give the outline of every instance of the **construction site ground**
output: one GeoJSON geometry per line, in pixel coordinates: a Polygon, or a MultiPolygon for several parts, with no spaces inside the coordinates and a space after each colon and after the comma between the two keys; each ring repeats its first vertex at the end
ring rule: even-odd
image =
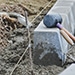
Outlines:
{"type": "MultiPolygon", "coordinates": [[[[55,65],[50,65],[46,66],[42,65],[31,64],[30,54],[29,50],[27,50],[21,61],[18,64],[18,61],[24,52],[28,45],[28,37],[27,28],[25,27],[20,27],[19,25],[19,28],[17,28],[12,31],[8,32],[9,38],[8,36],[8,40],[12,41],[12,43],[7,45],[8,46],[3,49],[0,49],[0,75],[56,75],[60,73],[70,65],[71,64],[75,62],[70,59],[68,57],[64,65],[59,66],[55,65]],[[17,64],[17,67],[14,66],[17,64]]],[[[0,0],[0,12],[15,12],[20,14],[24,16],[25,15],[24,11],[25,11],[21,6],[21,5],[25,6],[23,7],[27,9],[26,10],[28,13],[28,19],[32,24],[33,25],[30,29],[31,35],[31,40],[32,46],[31,50],[33,51],[33,33],[34,29],[35,29],[46,14],[49,11],[56,1],[57,0],[0,0]],[[43,8],[50,2],[51,2],[44,11],[43,10],[42,13],[35,19],[34,19],[40,12],[41,10],[45,9],[43,8]]],[[[72,54],[74,58],[75,56],[75,46],[73,46],[69,49],[69,51],[70,49],[69,54],[72,54]]]]}

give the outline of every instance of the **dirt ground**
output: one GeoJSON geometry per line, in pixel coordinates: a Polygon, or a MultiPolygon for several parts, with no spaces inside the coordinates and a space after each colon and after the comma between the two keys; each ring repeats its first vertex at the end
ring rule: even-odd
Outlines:
{"type": "MultiPolygon", "coordinates": [[[[11,73],[14,67],[17,63],[20,58],[24,52],[26,48],[28,45],[28,39],[27,35],[28,36],[26,27],[22,27],[20,28],[14,29],[13,31],[8,33],[9,35],[8,40],[12,41],[12,43],[8,45],[5,49],[0,49],[0,75],[53,75],[57,75],[58,74],[66,68],[72,63],[75,63],[72,60],[67,58],[67,59],[66,63],[62,66],[53,65],[45,66],[37,65],[33,63],[32,66],[33,64],[33,73],[31,70],[31,63],[30,59],[31,60],[29,56],[30,56],[29,50],[28,49],[26,53],[20,62],[17,67],[13,72],[12,74],[11,73]]],[[[28,17],[29,21],[32,21],[34,18],[51,0],[6,0],[8,1],[4,0],[0,0],[0,13],[1,11],[10,12],[16,12],[22,15],[24,15],[24,11],[20,5],[21,4],[26,7],[26,9],[28,12],[28,17]]],[[[53,5],[54,4],[56,0],[52,0],[51,4],[44,10],[46,11],[43,11],[41,15],[40,15],[34,20],[33,25],[30,29],[31,35],[31,42],[33,45],[33,31],[37,26],[40,22],[44,16],[53,5]]],[[[70,48],[69,54],[73,54],[71,55],[75,56],[75,46],[74,46],[70,48]]],[[[33,51],[33,48],[32,49],[33,51]]]]}

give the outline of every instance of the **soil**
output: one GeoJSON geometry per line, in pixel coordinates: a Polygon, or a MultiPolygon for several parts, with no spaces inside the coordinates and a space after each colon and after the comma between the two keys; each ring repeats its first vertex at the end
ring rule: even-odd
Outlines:
{"type": "MultiPolygon", "coordinates": [[[[12,41],[12,42],[10,45],[9,43],[7,47],[5,47],[5,49],[0,49],[0,75],[10,75],[14,67],[17,63],[20,58],[24,52],[28,45],[28,37],[27,28],[25,27],[17,27],[19,28],[15,29],[7,34],[9,34],[8,40],[12,41]]],[[[29,49],[28,49],[22,59],[18,65],[15,69],[12,75],[56,75],[63,71],[66,68],[72,63],[75,63],[72,60],[67,58],[67,60],[63,66],[51,65],[53,66],[49,65],[47,66],[37,65],[33,63],[31,64],[31,60],[30,57],[30,53],[29,49]],[[33,68],[32,70],[31,65],[33,66],[33,68]],[[33,70],[33,72],[31,71],[33,70]]],[[[21,4],[26,7],[26,9],[28,12],[28,17],[29,21],[33,21],[31,20],[35,18],[34,17],[45,7],[43,6],[47,6],[45,5],[51,1],[51,0],[6,0],[8,1],[4,0],[0,0],[0,11],[11,12],[16,12],[22,15],[24,15],[24,11],[22,7],[19,5],[21,4]]],[[[52,0],[52,1],[50,5],[45,9],[46,10],[41,13],[43,14],[41,14],[34,20],[33,25],[30,29],[31,35],[31,41],[33,47],[33,30],[34,32],[34,30],[38,25],[44,16],[50,9],[56,1],[57,0],[52,0]]],[[[73,46],[69,49],[69,51],[70,49],[69,54],[73,54],[71,55],[75,56],[75,46],[73,46]]],[[[33,48],[32,46],[31,50],[33,50],[33,48]]]]}

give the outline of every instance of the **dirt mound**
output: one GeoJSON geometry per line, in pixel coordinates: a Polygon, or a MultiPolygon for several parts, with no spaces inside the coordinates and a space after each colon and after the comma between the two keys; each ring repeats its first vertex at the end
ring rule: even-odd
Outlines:
{"type": "MultiPolygon", "coordinates": [[[[10,75],[10,74],[12,71],[16,63],[17,63],[21,56],[24,52],[26,48],[28,45],[28,39],[27,35],[28,37],[27,28],[25,27],[21,27],[23,28],[18,27],[20,28],[17,28],[12,31],[8,31],[8,34],[10,36],[6,38],[10,41],[12,41],[11,44],[8,45],[5,49],[1,49],[0,52],[0,74],[3,75],[10,75]]],[[[23,2],[19,3],[17,0],[17,3],[13,3],[16,1],[12,2],[14,1],[3,3],[0,5],[0,12],[15,12],[20,14],[24,16],[25,15],[24,10],[26,10],[29,14],[28,13],[29,17],[28,15],[29,19],[30,19],[32,20],[38,12],[44,8],[42,1],[40,1],[40,0],[38,1],[34,1],[32,0],[32,2],[33,3],[28,2],[30,0],[27,1],[25,1],[29,3],[25,3],[26,4],[25,7],[23,2]],[[39,2],[42,3],[40,6],[39,2]]],[[[31,64],[30,62],[30,58],[29,49],[24,56],[21,62],[20,62],[18,67],[14,70],[13,75],[31,75],[32,71],[31,73],[31,67],[30,69],[31,64]]],[[[38,66],[34,65],[34,71],[36,75],[41,74],[47,71],[48,70],[44,71],[46,70],[39,67],[41,66],[38,66]],[[39,70],[39,71],[37,70],[38,68],[39,70]]],[[[41,15],[41,16],[37,18],[37,23],[35,20],[34,25],[38,25],[38,24],[41,20],[43,15],[46,14],[47,10],[41,15]]],[[[33,36],[33,31],[36,26],[33,26],[30,30],[30,31],[33,36]]],[[[31,38],[31,42],[33,43],[33,41],[31,38]]],[[[20,25],[19,23],[18,25],[20,25]]],[[[49,73],[48,71],[47,73],[49,73]]]]}

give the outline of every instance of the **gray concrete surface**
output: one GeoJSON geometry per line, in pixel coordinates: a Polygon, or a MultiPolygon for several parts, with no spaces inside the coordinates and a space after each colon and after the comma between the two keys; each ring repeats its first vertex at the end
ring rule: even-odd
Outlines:
{"type": "Polygon", "coordinates": [[[61,73],[58,75],[75,75],[75,64],[72,64],[61,73]]]}
{"type": "Polygon", "coordinates": [[[52,64],[50,65],[55,64],[59,65],[61,63],[62,65],[62,63],[59,59],[59,58],[63,60],[65,59],[65,57],[64,53],[61,53],[65,51],[63,51],[63,47],[61,45],[62,43],[60,35],[60,32],[58,28],[51,28],[53,29],[49,28],[46,28],[43,23],[42,21],[36,29],[35,28],[34,35],[34,52],[33,50],[34,62],[37,64],[41,64],[45,65],[52,64]],[[59,61],[59,63],[56,62],[59,61]],[[53,58],[52,60],[50,59],[53,58]]]}
{"type": "MultiPolygon", "coordinates": [[[[41,21],[37,28],[34,30],[34,44],[33,57],[34,63],[44,65],[54,65],[54,64],[58,65],[62,65],[66,60],[66,55],[68,51],[69,45],[65,39],[64,39],[60,33],[60,30],[57,28],[46,28],[44,24],[43,25],[43,21],[41,21]]],[[[62,24],[67,30],[73,34],[74,34],[74,17],[73,10],[72,6],[74,5],[72,1],[70,4],[70,2],[62,4],[64,3],[59,1],[60,0],[58,0],[54,6],[50,10],[47,14],[51,14],[58,13],[62,16],[63,21],[62,24]],[[60,4],[61,3],[61,6],[60,4]]]]}

